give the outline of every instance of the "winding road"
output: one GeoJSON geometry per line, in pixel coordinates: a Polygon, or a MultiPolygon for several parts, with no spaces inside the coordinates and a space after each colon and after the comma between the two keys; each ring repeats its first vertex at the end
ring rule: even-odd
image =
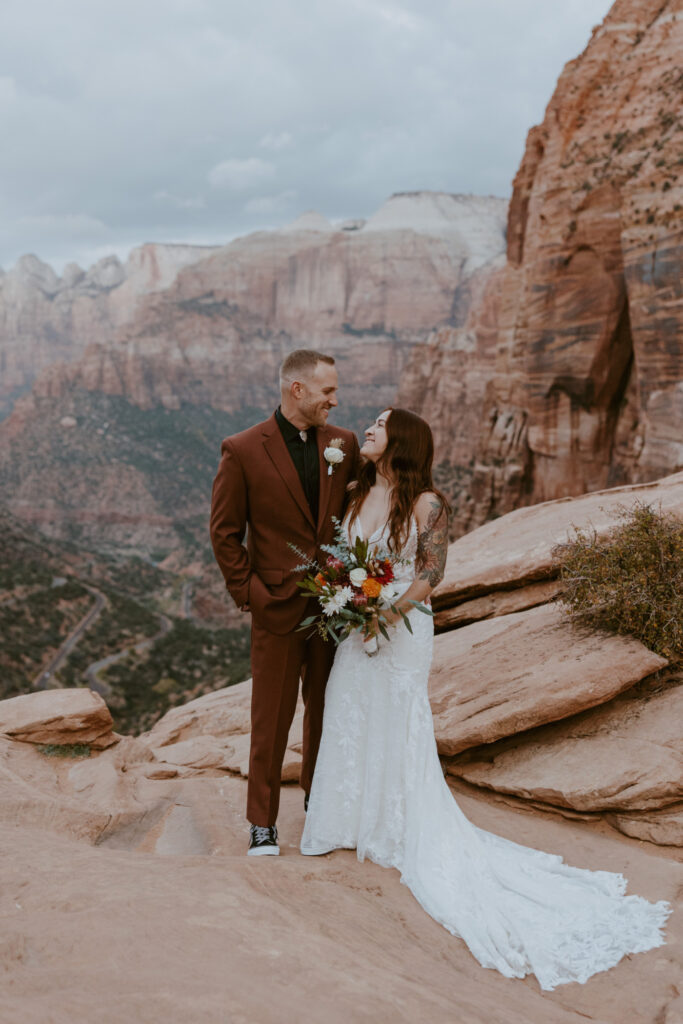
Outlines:
{"type": "Polygon", "coordinates": [[[149,648],[159,639],[169,632],[172,625],[170,621],[165,615],[160,615],[161,628],[157,634],[122,649],[93,663],[85,670],[84,674],[88,682],[89,687],[105,699],[112,696],[109,685],[97,674],[102,670],[123,659],[132,651],[139,653],[149,648]]]}
{"type": "Polygon", "coordinates": [[[108,603],[106,597],[92,586],[82,584],[95,598],[95,603],[73,629],[47,666],[43,668],[33,683],[33,689],[42,690],[47,687],[52,676],[62,665],[79,641],[82,635],[99,616],[104,608],[108,603]]]}
{"type": "MultiPolygon", "coordinates": [[[[82,584],[94,598],[95,603],[77,624],[47,665],[33,681],[33,690],[43,690],[47,688],[53,675],[60,669],[83,635],[99,616],[108,603],[106,596],[90,585],[82,584]]],[[[166,615],[161,614],[159,632],[134,644],[125,647],[89,665],[84,674],[90,688],[105,699],[111,696],[111,691],[107,683],[99,677],[99,672],[127,656],[132,651],[139,653],[149,648],[160,638],[167,634],[173,626],[170,620],[166,615]]],[[[191,584],[184,584],[181,600],[181,613],[185,617],[190,617],[191,584]]]]}

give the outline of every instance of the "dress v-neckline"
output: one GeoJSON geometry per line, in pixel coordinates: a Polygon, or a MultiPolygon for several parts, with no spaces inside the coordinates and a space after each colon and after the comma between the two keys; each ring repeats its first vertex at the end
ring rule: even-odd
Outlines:
{"type": "Polygon", "coordinates": [[[367,539],[369,543],[379,531],[380,535],[387,524],[385,523],[378,527],[366,538],[365,533],[363,526],[362,521],[359,514],[357,518],[357,521],[360,535],[363,540],[367,539]]]}

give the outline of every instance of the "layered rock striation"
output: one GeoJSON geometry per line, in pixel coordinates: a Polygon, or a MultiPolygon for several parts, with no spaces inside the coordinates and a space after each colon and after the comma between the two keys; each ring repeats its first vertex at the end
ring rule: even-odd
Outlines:
{"type": "Polygon", "coordinates": [[[15,398],[28,391],[40,373],[57,362],[69,363],[77,360],[92,341],[109,342],[121,326],[135,317],[140,302],[144,296],[169,287],[181,268],[200,259],[212,251],[212,247],[182,245],[146,244],[133,250],[125,264],[115,256],[104,257],[86,271],[74,263],[67,265],[60,279],[51,267],[32,255],[23,256],[12,270],[0,273],[0,419],[10,413],[15,398]]]}
{"type": "Polygon", "coordinates": [[[557,600],[559,585],[553,551],[579,530],[604,538],[616,524],[618,512],[646,503],[683,519],[683,472],[655,482],[620,487],[575,498],[564,498],[513,511],[468,533],[450,546],[444,580],[433,594],[437,633],[430,686],[438,748],[452,777],[564,814],[601,816],[623,833],[663,845],[681,845],[683,833],[683,746],[679,724],[683,674],[632,637],[599,632],[575,624],[557,600]]]}
{"type": "Polygon", "coordinates": [[[542,123],[529,131],[524,157],[515,179],[508,220],[506,264],[494,283],[480,294],[464,322],[432,338],[427,364],[409,367],[400,400],[432,415],[441,459],[450,465],[462,529],[521,505],[628,482],[647,481],[683,467],[683,296],[681,291],[683,239],[683,185],[681,181],[681,83],[679,59],[683,43],[683,25],[676,0],[617,0],[581,55],[564,67],[542,123]],[[484,382],[475,389],[463,389],[464,377],[484,382]],[[473,435],[467,428],[472,421],[482,424],[473,435]],[[453,428],[460,434],[454,449],[453,428]],[[469,500],[458,494],[466,486],[469,500]]]}
{"type": "Polygon", "coordinates": [[[282,230],[256,233],[234,241],[182,271],[165,291],[148,295],[113,339],[95,336],[77,365],[57,366],[36,384],[36,396],[56,396],[71,386],[125,396],[144,409],[159,404],[175,409],[183,402],[206,404],[225,411],[269,409],[277,397],[277,368],[285,353],[296,347],[322,348],[339,358],[345,405],[365,409],[393,400],[400,376],[413,345],[424,342],[433,328],[451,321],[459,287],[476,271],[499,258],[503,251],[507,201],[497,198],[427,193],[393,195],[368,221],[335,227],[321,216],[307,213],[282,230]]]}
{"type": "Polygon", "coordinates": [[[339,364],[341,387],[336,422],[359,430],[392,400],[411,349],[424,343],[433,329],[462,314],[482,278],[503,254],[507,202],[497,198],[411,192],[394,196],[369,220],[334,226],[319,215],[306,214],[281,231],[261,232],[235,241],[176,270],[163,268],[153,277],[150,263],[111,288],[108,304],[117,311],[117,327],[90,330],[88,345],[76,360],[58,362],[44,370],[0,427],[0,482],[12,510],[53,535],[116,545],[164,554],[186,544],[189,529],[200,546],[206,544],[206,511],[221,438],[267,416],[278,401],[277,369],[285,353],[306,345],[333,353],[339,364]]]}

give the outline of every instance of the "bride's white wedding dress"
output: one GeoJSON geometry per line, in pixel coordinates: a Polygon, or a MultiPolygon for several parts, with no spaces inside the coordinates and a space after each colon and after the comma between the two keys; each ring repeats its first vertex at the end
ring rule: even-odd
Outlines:
{"type": "MultiPolygon", "coordinates": [[[[533,972],[544,990],[572,981],[583,983],[594,974],[614,966],[625,954],[645,951],[663,944],[662,930],[671,908],[663,901],[653,904],[636,895],[624,895],[626,880],[620,874],[567,867],[561,857],[525,847],[473,826],[460,810],[444,778],[437,753],[427,687],[433,644],[433,619],[414,608],[409,614],[413,635],[401,624],[373,658],[368,659],[357,631],[339,646],[327,686],[323,730],[301,846],[302,854],[319,855],[338,848],[356,849],[360,861],[367,857],[381,865],[396,868],[424,909],[451,933],[462,938],[480,963],[513,978],[533,972]]],[[[418,529],[413,519],[409,540],[401,556],[408,560],[396,575],[396,587],[403,593],[413,581],[418,529]]],[[[386,525],[368,538],[373,544],[385,541],[386,525]]],[[[363,531],[357,518],[352,538],[363,531]]]]}

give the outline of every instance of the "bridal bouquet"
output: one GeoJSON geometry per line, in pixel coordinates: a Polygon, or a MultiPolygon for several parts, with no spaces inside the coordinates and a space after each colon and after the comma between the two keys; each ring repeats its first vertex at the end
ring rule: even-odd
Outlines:
{"type": "MultiPolygon", "coordinates": [[[[333,519],[335,526],[335,544],[321,546],[328,556],[323,566],[310,559],[294,545],[289,545],[306,560],[293,571],[309,571],[297,585],[305,595],[314,595],[321,605],[321,614],[307,617],[299,625],[299,630],[314,626],[324,639],[331,638],[338,644],[358,629],[366,639],[365,650],[368,655],[376,654],[378,650],[376,627],[387,640],[391,640],[383,613],[389,609],[400,615],[408,630],[412,633],[410,621],[404,611],[393,603],[398,593],[394,585],[394,568],[404,561],[378,546],[370,547],[368,541],[358,538],[350,545],[343,527],[337,519],[333,519]]],[[[430,609],[416,601],[410,601],[414,606],[428,615],[433,615],[430,609]]]]}

